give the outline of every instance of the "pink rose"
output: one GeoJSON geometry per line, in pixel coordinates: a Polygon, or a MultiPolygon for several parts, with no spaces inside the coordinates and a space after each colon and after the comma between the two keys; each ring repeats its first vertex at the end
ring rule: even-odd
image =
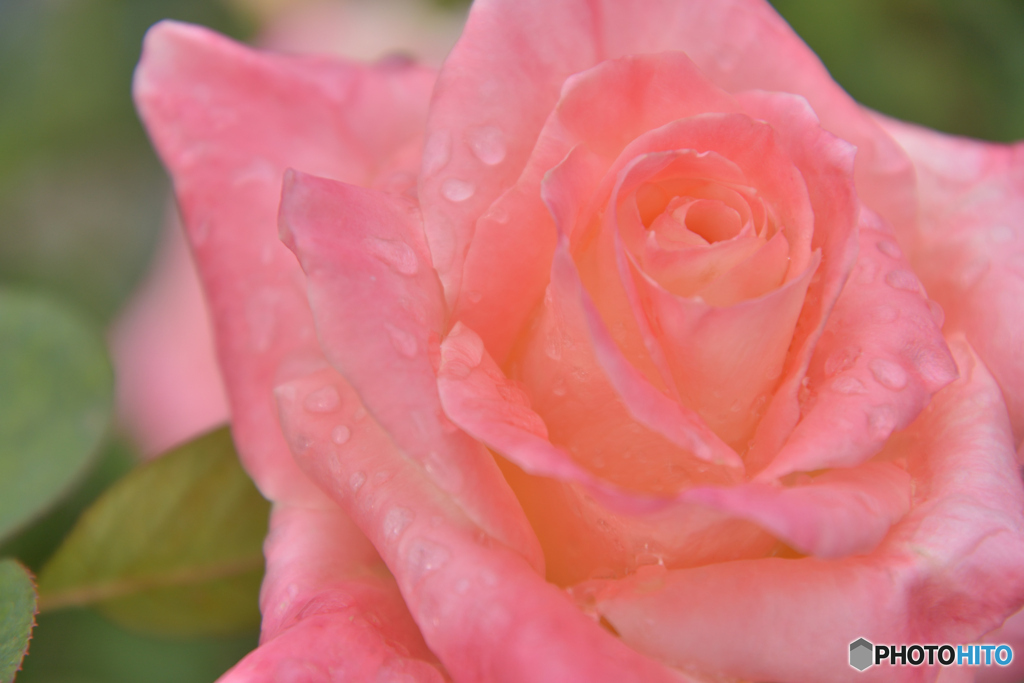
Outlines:
{"type": "Polygon", "coordinates": [[[851,669],[848,644],[860,637],[882,644],[977,642],[1024,604],[1024,499],[1014,446],[1024,433],[1024,370],[1019,360],[1024,166],[1019,149],[953,139],[879,118],[852,102],[778,16],[761,0],[673,1],[485,0],[475,5],[461,39],[439,72],[394,59],[370,65],[256,53],[199,28],[164,22],[150,31],[136,79],[137,105],[171,174],[211,309],[238,448],[251,475],[274,505],[262,601],[262,643],[224,681],[412,679],[470,681],[935,680],[939,666],[851,669]]]}

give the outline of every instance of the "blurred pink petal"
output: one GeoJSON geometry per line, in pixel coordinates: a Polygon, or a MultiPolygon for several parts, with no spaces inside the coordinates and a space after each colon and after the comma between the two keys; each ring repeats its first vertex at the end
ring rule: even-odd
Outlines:
{"type": "MultiPolygon", "coordinates": [[[[300,597],[315,605],[317,595],[358,594],[363,583],[330,575],[340,561],[369,572],[375,558],[339,544],[305,543],[303,532],[322,539],[322,523],[336,529],[351,528],[338,510],[296,466],[277,423],[272,386],[323,365],[297,262],[277,238],[276,219],[282,173],[291,162],[348,180],[371,182],[380,162],[416,140],[417,123],[422,121],[433,74],[412,66],[359,67],[321,60],[274,57],[253,52],[204,29],[166,22],[150,29],[135,82],[135,98],[160,154],[174,176],[177,195],[214,316],[218,353],[234,415],[233,433],[243,462],[263,493],[275,503],[274,528],[289,527],[286,536],[267,545],[268,570],[263,592],[263,609],[300,597]],[[315,513],[290,512],[296,508],[320,511],[315,513]]],[[[259,680],[272,665],[297,676],[306,665],[293,662],[310,654],[311,638],[348,638],[378,643],[362,663],[366,671],[389,671],[397,664],[429,681],[438,675],[412,653],[423,651],[394,586],[377,580],[366,603],[378,606],[380,624],[369,622],[371,633],[354,630],[346,613],[317,614],[316,609],[296,613],[265,611],[263,645],[228,681],[259,680]],[[393,646],[379,639],[387,637],[405,641],[393,646]],[[287,626],[281,619],[297,619],[287,626]]],[[[347,648],[317,648],[313,668],[346,666],[347,648]]]]}
{"type": "Polygon", "coordinates": [[[1024,299],[1024,143],[1001,145],[950,136],[881,117],[877,117],[913,158],[917,179],[919,220],[917,231],[907,241],[909,258],[927,290],[945,311],[946,329],[963,331],[999,383],[1008,406],[1017,442],[1024,438],[1024,363],[1020,362],[1024,341],[1024,317],[1021,313],[1021,303],[1024,299]]]}
{"type": "Polygon", "coordinates": [[[154,456],[229,419],[228,404],[216,359],[208,308],[198,280],[194,262],[186,244],[178,220],[168,220],[153,270],[120,317],[111,333],[111,346],[117,381],[118,414],[146,456],[154,456]]]}

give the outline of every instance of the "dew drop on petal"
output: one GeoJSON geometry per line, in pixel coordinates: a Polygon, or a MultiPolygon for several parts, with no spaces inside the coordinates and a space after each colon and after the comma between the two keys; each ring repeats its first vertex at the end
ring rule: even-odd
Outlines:
{"type": "Polygon", "coordinates": [[[323,413],[332,412],[338,408],[340,404],[340,397],[334,386],[328,385],[312,392],[305,397],[304,406],[308,411],[316,413],[323,413]]]}
{"type": "Polygon", "coordinates": [[[361,420],[367,416],[367,412],[364,406],[360,405],[353,413],[353,418],[356,420],[361,420]]]}
{"type": "Polygon", "coordinates": [[[906,371],[898,364],[885,358],[875,358],[869,364],[869,368],[875,378],[882,386],[895,391],[901,390],[907,385],[908,377],[906,371]]]}
{"type": "Polygon", "coordinates": [[[429,574],[440,569],[445,566],[451,557],[451,553],[445,546],[427,539],[420,538],[409,544],[406,560],[410,571],[409,577],[414,584],[429,574]]]}
{"type": "Polygon", "coordinates": [[[850,376],[843,376],[836,379],[831,385],[833,390],[838,393],[846,395],[859,394],[866,393],[866,388],[862,382],[858,379],[850,376]]]}
{"type": "Polygon", "coordinates": [[[860,348],[855,346],[848,346],[833,352],[827,359],[824,366],[824,373],[826,377],[831,377],[853,367],[861,352],[860,348]]]}
{"type": "Polygon", "coordinates": [[[470,132],[468,136],[468,143],[473,153],[479,160],[488,165],[497,165],[505,159],[507,151],[504,136],[501,130],[493,126],[486,126],[470,132]]]}
{"type": "Polygon", "coordinates": [[[891,271],[886,275],[885,280],[888,285],[896,289],[907,291],[920,292],[920,283],[917,277],[911,272],[906,270],[899,269],[891,271]]]}
{"type": "Polygon", "coordinates": [[[482,293],[478,290],[472,290],[467,293],[467,298],[470,302],[475,304],[480,303],[483,297],[482,293]]]}
{"type": "Polygon", "coordinates": [[[871,261],[865,261],[857,266],[856,281],[861,284],[871,284],[874,282],[878,269],[877,265],[871,261]]]}
{"type": "Polygon", "coordinates": [[[402,355],[409,358],[415,357],[418,347],[415,337],[410,333],[390,325],[388,325],[389,334],[393,347],[402,355]]]}
{"type": "Polygon", "coordinates": [[[332,430],[331,439],[335,444],[342,445],[348,442],[351,438],[351,429],[345,425],[338,425],[332,430]]]}
{"type": "Polygon", "coordinates": [[[887,304],[882,304],[872,308],[870,315],[872,320],[877,323],[889,323],[895,321],[899,316],[899,311],[894,307],[887,304]]]}
{"type": "Polygon", "coordinates": [[[870,411],[868,415],[868,424],[873,436],[879,439],[887,439],[895,427],[896,423],[895,414],[891,407],[887,406],[880,406],[870,411]]]}
{"type": "Polygon", "coordinates": [[[880,252],[892,258],[899,258],[902,256],[902,252],[898,245],[889,240],[879,240],[876,246],[880,252]]]}
{"type": "Polygon", "coordinates": [[[943,326],[945,321],[945,314],[941,305],[937,301],[929,299],[928,302],[929,311],[932,319],[940,330],[943,326]]]}
{"type": "Polygon", "coordinates": [[[414,516],[414,512],[402,507],[395,507],[388,511],[383,521],[383,531],[385,539],[389,541],[397,540],[403,532],[413,520],[414,516]]]}
{"type": "Polygon", "coordinates": [[[352,474],[349,479],[349,487],[354,492],[358,492],[366,482],[366,475],[361,471],[357,471],[352,474]]]}
{"type": "Polygon", "coordinates": [[[415,275],[418,271],[418,260],[416,254],[409,245],[400,240],[392,240],[373,237],[368,237],[363,242],[367,251],[383,262],[396,272],[403,275],[415,275]]]}
{"type": "Polygon", "coordinates": [[[557,379],[552,388],[552,393],[556,396],[560,397],[564,397],[567,393],[567,387],[566,383],[564,379],[557,379]]]}
{"type": "Polygon", "coordinates": [[[448,178],[442,182],[440,191],[443,197],[448,200],[454,202],[462,202],[472,197],[475,192],[475,188],[473,184],[467,181],[455,178],[448,178]]]}
{"type": "Polygon", "coordinates": [[[423,171],[426,176],[435,174],[447,165],[450,159],[451,149],[451,133],[447,130],[442,129],[432,132],[424,147],[423,156],[423,171]]]}

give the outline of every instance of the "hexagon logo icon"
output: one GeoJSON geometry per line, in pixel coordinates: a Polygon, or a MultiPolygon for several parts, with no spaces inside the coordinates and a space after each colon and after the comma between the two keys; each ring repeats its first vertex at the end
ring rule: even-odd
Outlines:
{"type": "Polygon", "coordinates": [[[873,665],[873,644],[862,637],[850,643],[849,664],[859,671],[863,671],[873,665]]]}

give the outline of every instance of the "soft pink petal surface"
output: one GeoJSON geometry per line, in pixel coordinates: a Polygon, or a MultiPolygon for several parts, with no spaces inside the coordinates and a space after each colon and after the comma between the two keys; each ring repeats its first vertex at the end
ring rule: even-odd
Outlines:
{"type": "Polygon", "coordinates": [[[766,559],[675,571],[649,572],[626,581],[596,584],[576,592],[595,605],[633,647],[676,664],[756,680],[794,681],[849,680],[929,680],[937,670],[877,667],[860,674],[847,665],[847,644],[862,636],[875,643],[960,643],[973,641],[997,625],[1024,600],[1024,529],[1020,517],[1024,501],[1008,421],[997,385],[964,341],[957,341],[954,349],[962,378],[938,395],[931,406],[896,445],[908,457],[910,474],[918,481],[914,509],[871,555],[835,561],[766,559]],[[737,624],[743,624],[743,638],[735,638],[737,624]]]}
{"type": "Polygon", "coordinates": [[[358,67],[312,59],[278,58],[253,52],[204,29],[166,22],[149,31],[135,81],[136,102],[158,150],[174,178],[177,197],[214,318],[218,354],[234,416],[233,431],[241,458],[263,493],[275,503],[273,528],[289,531],[267,545],[268,569],[263,591],[265,626],[262,646],[228,678],[233,681],[264,680],[278,667],[295,675],[304,671],[311,677],[334,666],[357,666],[364,672],[385,671],[399,665],[422,680],[438,680],[438,670],[412,653],[425,653],[395,586],[384,580],[331,576],[335,568],[371,570],[376,561],[342,514],[296,466],[278,426],[271,388],[282,379],[323,365],[297,262],[277,239],[276,218],[282,172],[291,162],[348,180],[372,182],[380,162],[414,140],[417,124],[422,118],[433,75],[413,67],[358,67]],[[303,612],[303,604],[349,599],[353,609],[374,604],[381,623],[352,623],[346,610],[303,612]],[[351,549],[321,542],[330,529],[356,540],[351,549]],[[305,669],[312,642],[327,642],[305,669]],[[380,117],[379,109],[395,113],[395,118],[380,117]],[[352,651],[365,652],[365,658],[352,659],[352,651]],[[380,639],[395,638],[395,647],[380,639]]]}
{"type": "Polygon", "coordinates": [[[296,252],[307,275],[309,295],[325,355],[356,389],[367,408],[406,454],[423,465],[441,488],[457,502],[477,524],[525,556],[538,569],[543,570],[543,555],[517,500],[487,451],[459,430],[451,428],[441,409],[434,368],[445,323],[445,309],[440,285],[430,264],[416,205],[384,193],[293,173],[286,178],[281,208],[281,225],[286,241],[296,252]]]}
{"type": "Polygon", "coordinates": [[[877,118],[913,158],[917,179],[918,230],[906,240],[910,260],[929,293],[945,310],[947,329],[964,331],[999,383],[1007,403],[1018,444],[1024,436],[1024,300],[1024,143],[1001,145],[950,136],[880,117],[877,118]]]}
{"type": "Polygon", "coordinates": [[[395,578],[406,602],[432,651],[436,653],[456,681],[679,681],[687,679],[631,650],[583,614],[561,592],[542,578],[521,556],[476,526],[435,483],[425,468],[402,453],[370,415],[358,413],[362,405],[344,379],[330,368],[281,385],[277,391],[282,423],[298,462],[348,513],[378,549],[395,578]],[[306,401],[330,386],[340,398],[331,412],[307,410],[306,401]],[[344,438],[338,438],[338,425],[345,425],[344,438]]]}

